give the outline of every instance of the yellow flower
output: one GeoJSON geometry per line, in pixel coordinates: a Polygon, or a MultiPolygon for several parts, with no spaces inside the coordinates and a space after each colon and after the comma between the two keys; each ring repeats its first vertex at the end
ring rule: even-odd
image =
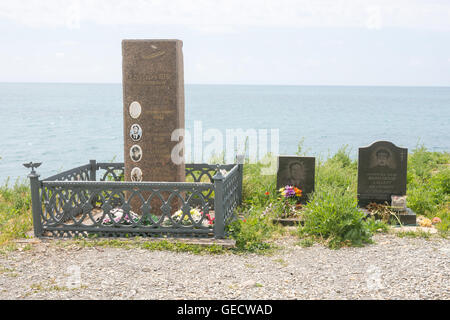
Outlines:
{"type": "Polygon", "coordinates": [[[423,227],[431,227],[432,225],[432,221],[430,219],[426,218],[423,219],[419,221],[419,225],[423,227]]]}

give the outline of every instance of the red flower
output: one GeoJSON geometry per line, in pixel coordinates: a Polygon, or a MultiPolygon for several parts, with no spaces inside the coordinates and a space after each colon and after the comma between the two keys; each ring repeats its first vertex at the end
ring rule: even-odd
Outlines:
{"type": "Polygon", "coordinates": [[[214,220],[215,220],[215,217],[211,218],[211,216],[208,212],[208,214],[206,214],[206,216],[210,225],[212,225],[214,220]]]}
{"type": "Polygon", "coordinates": [[[267,195],[268,197],[269,193],[268,190],[267,192],[266,190],[265,195],[267,195]]]}
{"type": "Polygon", "coordinates": [[[244,224],[247,220],[245,219],[243,219],[244,224]]]}
{"type": "Polygon", "coordinates": [[[432,220],[432,224],[435,224],[440,223],[443,221],[438,217],[434,217],[432,220]]]}

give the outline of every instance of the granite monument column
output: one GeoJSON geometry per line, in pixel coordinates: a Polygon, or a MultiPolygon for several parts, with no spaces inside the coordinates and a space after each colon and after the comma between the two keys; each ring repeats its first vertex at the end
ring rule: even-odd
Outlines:
{"type": "MultiPolygon", "coordinates": [[[[171,140],[172,132],[177,129],[184,129],[184,86],[182,40],[122,40],[123,68],[124,133],[124,149],[125,181],[185,182],[185,169],[184,160],[179,164],[173,162],[171,157],[172,149],[181,142],[171,140]]],[[[131,204],[133,211],[139,212],[142,204],[136,205],[134,199],[131,204]]]]}

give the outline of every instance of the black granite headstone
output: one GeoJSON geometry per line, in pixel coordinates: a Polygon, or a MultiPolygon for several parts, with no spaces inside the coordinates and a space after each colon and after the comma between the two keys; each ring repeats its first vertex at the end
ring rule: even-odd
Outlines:
{"type": "Polygon", "coordinates": [[[302,190],[302,196],[299,203],[306,203],[309,194],[314,191],[315,181],[315,157],[282,156],[278,156],[277,184],[277,190],[288,185],[297,187],[302,190]]]}
{"type": "Polygon", "coordinates": [[[363,207],[372,202],[384,204],[386,202],[390,204],[392,195],[406,195],[407,165],[407,148],[401,148],[396,146],[392,143],[387,141],[378,141],[367,147],[359,148],[358,167],[358,202],[359,206],[363,207]]]}
{"type": "Polygon", "coordinates": [[[359,148],[358,167],[358,205],[365,208],[370,202],[392,205],[394,210],[398,212],[398,216],[402,224],[416,224],[416,215],[411,209],[407,208],[404,202],[400,207],[398,199],[405,201],[407,178],[407,158],[408,152],[407,148],[401,148],[388,141],[378,141],[367,147],[359,148]]]}

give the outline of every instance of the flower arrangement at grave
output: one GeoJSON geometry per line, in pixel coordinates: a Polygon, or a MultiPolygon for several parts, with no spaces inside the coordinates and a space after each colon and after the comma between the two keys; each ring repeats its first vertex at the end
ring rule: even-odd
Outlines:
{"type": "Polygon", "coordinates": [[[296,217],[300,216],[298,211],[301,207],[301,204],[299,203],[303,193],[302,190],[294,186],[287,185],[279,189],[281,196],[280,200],[284,203],[284,211],[281,218],[296,217]]]}
{"type": "MultiPolygon", "coordinates": [[[[203,215],[203,211],[199,209],[195,208],[191,208],[190,212],[190,216],[191,216],[193,220],[197,222],[200,221],[203,215]]],[[[181,219],[183,215],[183,211],[181,209],[177,211],[171,216],[171,217],[173,221],[180,222],[181,219]]],[[[206,219],[202,222],[208,226],[212,226],[214,222],[214,217],[210,217],[212,216],[208,213],[205,215],[206,219]]],[[[182,220],[180,224],[187,225],[192,225],[192,221],[190,220],[188,215],[185,215],[182,220]]]]}
{"type": "MultiPolygon", "coordinates": [[[[105,215],[100,224],[107,226],[116,225],[129,225],[136,224],[140,221],[142,225],[147,226],[151,225],[156,222],[159,218],[151,213],[150,216],[146,216],[141,218],[139,215],[132,211],[124,215],[123,209],[119,208],[113,208],[109,213],[109,215],[105,215]]],[[[96,220],[99,221],[100,219],[96,220]]]]}
{"type": "Polygon", "coordinates": [[[432,227],[433,223],[430,219],[423,216],[419,216],[417,219],[417,224],[422,227],[432,227]]]}
{"type": "MultiPolygon", "coordinates": [[[[110,211],[109,215],[106,215],[102,220],[101,224],[106,226],[117,225],[132,225],[133,223],[137,223],[141,220],[142,225],[151,225],[159,220],[159,217],[152,215],[150,217],[146,217],[142,218],[137,214],[131,211],[125,215],[123,209],[119,208],[115,208],[110,211]]],[[[193,207],[190,211],[190,215],[194,221],[200,221],[204,213],[199,209],[193,207]]],[[[211,227],[213,226],[215,218],[209,213],[205,214],[206,219],[203,220],[203,225],[211,227]]],[[[171,217],[173,221],[180,222],[183,213],[181,209],[174,213],[171,217]]],[[[192,222],[186,214],[181,222],[182,225],[192,225],[192,222]]],[[[168,218],[166,217],[162,225],[169,226],[172,224],[168,218]]]]}
{"type": "Polygon", "coordinates": [[[371,216],[377,217],[383,221],[387,223],[388,222],[392,219],[394,219],[398,220],[397,214],[387,202],[383,204],[372,202],[366,206],[366,208],[371,216]]]}
{"type": "Polygon", "coordinates": [[[135,223],[139,222],[140,218],[137,214],[131,211],[128,213],[124,215],[124,213],[123,209],[119,208],[115,208],[110,211],[110,215],[106,215],[103,219],[101,223],[104,225],[108,226],[116,224],[127,225],[131,225],[133,220],[134,224],[135,223]]]}
{"type": "Polygon", "coordinates": [[[302,195],[302,190],[294,186],[291,186],[287,185],[279,190],[282,196],[284,196],[285,199],[292,199],[298,201],[302,195]]]}

